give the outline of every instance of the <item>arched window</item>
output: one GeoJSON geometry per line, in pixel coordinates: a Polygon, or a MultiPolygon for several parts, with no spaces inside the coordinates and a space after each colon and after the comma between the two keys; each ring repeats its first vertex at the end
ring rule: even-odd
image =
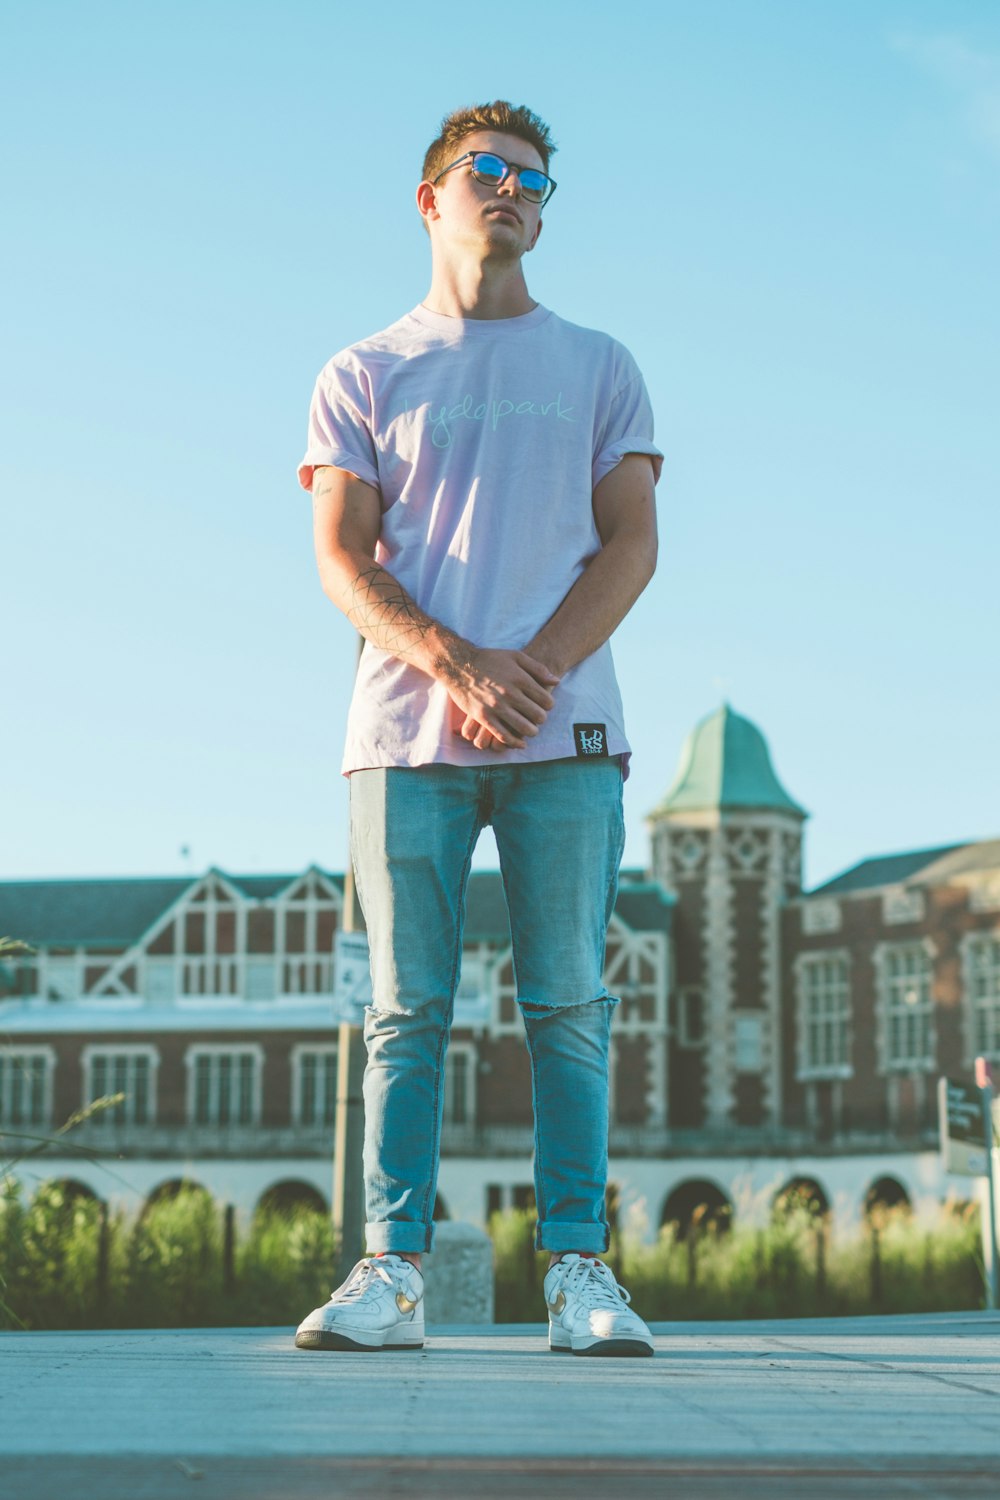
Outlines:
{"type": "Polygon", "coordinates": [[[772,1208],[775,1215],[785,1215],[799,1211],[805,1211],[817,1217],[827,1215],[830,1207],[828,1197],[821,1185],[813,1178],[803,1176],[790,1179],[775,1195],[772,1208]]]}
{"type": "Polygon", "coordinates": [[[911,1207],[909,1195],[903,1185],[896,1178],[885,1176],[873,1181],[865,1194],[864,1205],[865,1216],[871,1217],[880,1210],[891,1210],[908,1211],[911,1207]]]}
{"type": "Polygon", "coordinates": [[[329,1206],[321,1193],[311,1184],[299,1179],[286,1179],[273,1184],[260,1196],[255,1213],[262,1216],[274,1215],[292,1217],[303,1210],[325,1214],[329,1211],[329,1206]]]}
{"type": "Polygon", "coordinates": [[[684,1239],[692,1229],[711,1228],[721,1232],[732,1226],[732,1206],[727,1196],[717,1184],[708,1180],[690,1179],[675,1187],[665,1201],[661,1215],[661,1226],[673,1226],[677,1238],[684,1239]]]}

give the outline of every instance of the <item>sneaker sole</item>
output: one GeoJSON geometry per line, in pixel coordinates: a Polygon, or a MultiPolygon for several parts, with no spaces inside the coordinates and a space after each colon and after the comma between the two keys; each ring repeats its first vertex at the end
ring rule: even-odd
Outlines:
{"type": "Polygon", "coordinates": [[[423,1347],[423,1341],[398,1344],[387,1343],[372,1345],[358,1342],[343,1335],[322,1330],[311,1330],[297,1333],[294,1341],[297,1348],[307,1350],[362,1352],[367,1353],[420,1351],[423,1347]]]}
{"type": "Polygon", "coordinates": [[[550,1352],[561,1354],[570,1354],[580,1357],[654,1357],[654,1348],[640,1340],[610,1339],[596,1342],[586,1347],[575,1349],[567,1345],[550,1344],[550,1352]]]}

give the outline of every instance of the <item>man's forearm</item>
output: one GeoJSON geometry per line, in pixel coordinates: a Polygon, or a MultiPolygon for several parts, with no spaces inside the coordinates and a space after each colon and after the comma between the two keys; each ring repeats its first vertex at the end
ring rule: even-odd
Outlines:
{"type": "Polygon", "coordinates": [[[468,642],[422,610],[405,588],[384,568],[366,554],[343,552],[335,563],[329,562],[322,570],[322,582],[328,597],[347,617],[363,637],[374,646],[446,683],[468,666],[474,648],[468,642]]]}
{"type": "Polygon", "coordinates": [[[415,667],[444,685],[459,713],[487,726],[494,738],[511,748],[524,748],[526,738],[536,734],[552,706],[552,691],[558,679],[545,665],[524,652],[477,647],[422,610],[406,589],[368,554],[348,546],[322,550],[319,565],[325,593],[372,645],[415,667]]]}
{"type": "Polygon", "coordinates": [[[562,676],[605,643],[630,610],[653,576],[656,560],[655,549],[646,538],[625,534],[614,537],[595,555],[552,616],[524,649],[562,676]]]}

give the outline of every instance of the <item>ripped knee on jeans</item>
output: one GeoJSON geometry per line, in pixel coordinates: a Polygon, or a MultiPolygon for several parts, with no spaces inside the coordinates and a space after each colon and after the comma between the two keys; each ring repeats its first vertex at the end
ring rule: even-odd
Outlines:
{"type": "Polygon", "coordinates": [[[604,992],[588,1001],[569,1004],[549,1004],[529,999],[519,999],[518,1003],[524,1016],[533,1019],[546,1019],[558,1013],[586,1009],[601,1002],[613,1007],[619,1003],[619,998],[604,992]]]}
{"type": "Polygon", "coordinates": [[[406,1008],[401,1006],[392,1008],[378,1006],[374,1004],[365,1005],[365,1014],[374,1021],[387,1020],[397,1020],[403,1017],[413,1017],[416,1013],[415,1008],[406,1008]]]}

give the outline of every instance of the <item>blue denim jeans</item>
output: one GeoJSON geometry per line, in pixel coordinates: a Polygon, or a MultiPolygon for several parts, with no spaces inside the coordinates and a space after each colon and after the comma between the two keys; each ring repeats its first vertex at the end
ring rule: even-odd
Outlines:
{"type": "Polygon", "coordinates": [[[374,1000],[366,1015],[365,1140],[366,1235],[369,1252],[431,1250],[443,1104],[443,1069],[460,969],[466,892],[473,849],[484,826],[494,827],[510,921],[517,994],[530,1054],[535,1130],[534,1173],[540,1249],[603,1252],[610,1242],[606,1214],[609,1032],[614,998],[601,981],[607,928],[615,897],[624,838],[620,760],[594,757],[476,768],[440,765],[355,771],[351,777],[351,841],[358,890],[369,934],[374,1000]]]}

